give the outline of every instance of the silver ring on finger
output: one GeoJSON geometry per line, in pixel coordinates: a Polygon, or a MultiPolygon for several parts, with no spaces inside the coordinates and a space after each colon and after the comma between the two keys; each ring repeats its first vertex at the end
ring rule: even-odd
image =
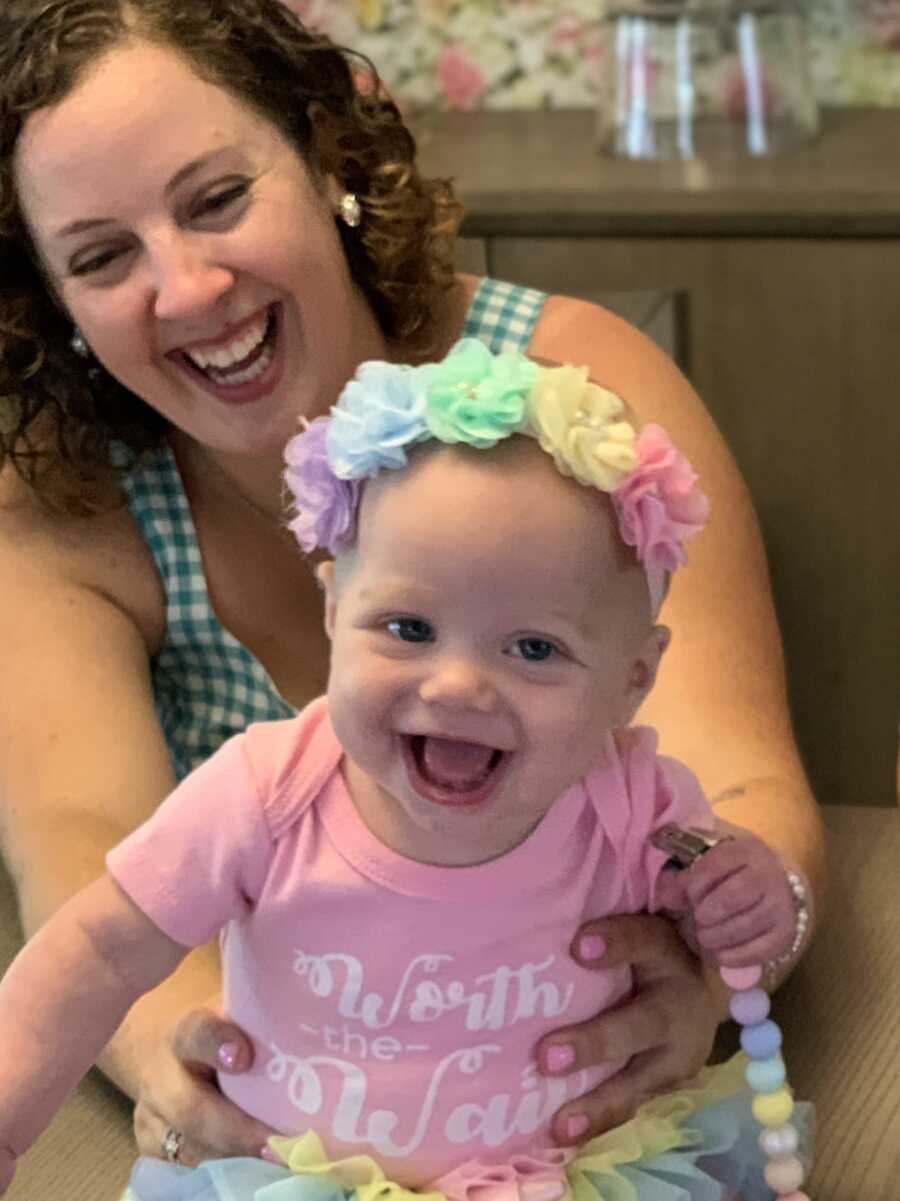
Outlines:
{"type": "Polygon", "coordinates": [[[173,1127],[169,1127],[166,1131],[161,1144],[161,1151],[166,1160],[173,1163],[178,1162],[181,1150],[184,1140],[184,1135],[173,1127]]]}

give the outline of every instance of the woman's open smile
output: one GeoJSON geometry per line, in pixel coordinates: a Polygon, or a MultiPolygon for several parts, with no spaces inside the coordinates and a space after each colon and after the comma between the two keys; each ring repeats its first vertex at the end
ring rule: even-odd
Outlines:
{"type": "Polygon", "coordinates": [[[278,385],[284,371],[285,347],[283,308],[282,304],[272,304],[254,314],[222,338],[197,343],[169,353],[169,358],[183,369],[212,395],[228,404],[246,404],[270,394],[278,385]]]}

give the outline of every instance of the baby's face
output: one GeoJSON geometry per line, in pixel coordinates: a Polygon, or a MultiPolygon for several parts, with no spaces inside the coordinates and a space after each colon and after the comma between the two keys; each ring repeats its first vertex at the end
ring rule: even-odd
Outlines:
{"type": "Polygon", "coordinates": [[[549,457],[527,438],[513,438],[491,452],[445,447],[418,452],[412,468],[368,482],[360,507],[358,547],[336,566],[323,569],[333,647],[329,694],[333,724],[347,755],[346,776],[360,813],[377,837],[402,854],[424,862],[468,865],[497,857],[522,842],[561,794],[602,760],[605,735],[628,720],[652,679],[664,635],[651,625],[644,573],[619,542],[607,497],[561,477],[549,457]]]}

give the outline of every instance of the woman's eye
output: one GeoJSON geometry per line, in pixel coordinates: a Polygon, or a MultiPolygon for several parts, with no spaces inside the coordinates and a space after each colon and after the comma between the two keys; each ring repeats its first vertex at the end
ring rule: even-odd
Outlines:
{"type": "Polygon", "coordinates": [[[558,650],[554,644],[545,639],[534,637],[518,638],[513,644],[513,654],[529,662],[539,662],[544,661],[558,654],[558,650]]]}
{"type": "Polygon", "coordinates": [[[241,181],[222,190],[206,196],[197,204],[192,215],[196,218],[201,218],[206,215],[213,214],[226,209],[232,204],[246,195],[250,186],[249,181],[241,181]]]}
{"type": "Polygon", "coordinates": [[[421,643],[433,641],[434,637],[433,629],[429,623],[421,619],[404,617],[392,619],[386,623],[387,630],[393,635],[403,641],[414,643],[421,643]]]}
{"type": "Polygon", "coordinates": [[[96,254],[91,257],[73,263],[69,269],[72,276],[81,276],[100,271],[111,264],[124,252],[120,249],[116,248],[96,254]]]}

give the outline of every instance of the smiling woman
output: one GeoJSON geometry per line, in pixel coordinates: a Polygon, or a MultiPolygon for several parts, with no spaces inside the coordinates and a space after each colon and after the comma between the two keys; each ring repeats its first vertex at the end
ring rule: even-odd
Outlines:
{"type": "Polygon", "coordinates": [[[223,451],[277,452],[294,429],[297,413],[323,411],[358,360],[357,341],[365,353],[380,353],[393,337],[424,352],[436,337],[430,317],[450,283],[450,240],[457,208],[442,184],[419,181],[411,164],[412,142],[389,103],[357,93],[344,57],[323,39],[310,36],[286,13],[249,4],[245,16],[265,25],[283,60],[273,72],[260,39],[260,71],[265,60],[268,88],[248,105],[245,92],[251,65],[230,47],[224,27],[205,20],[207,6],[94,4],[89,53],[81,40],[45,64],[44,97],[36,93],[30,50],[44,37],[58,39],[65,11],[38,8],[27,33],[6,40],[4,68],[10,118],[34,111],[3,168],[0,252],[4,278],[28,283],[40,269],[104,371],[70,378],[61,407],[51,380],[76,368],[58,305],[34,313],[31,325],[13,304],[0,317],[7,339],[0,380],[8,404],[16,399],[22,368],[39,358],[42,367],[6,418],[1,450],[51,496],[77,506],[83,497],[82,473],[108,471],[110,441],[137,450],[160,437],[167,421],[223,451]],[[57,406],[63,460],[31,439],[44,387],[46,407],[57,406]],[[366,226],[351,241],[349,224],[334,219],[349,188],[366,199],[366,226]],[[191,44],[199,75],[169,48],[191,44]],[[60,468],[69,462],[69,487],[60,495],[60,468]],[[65,456],[77,444],[77,462],[65,456]]]}
{"type": "MultiPolygon", "coordinates": [[[[5,635],[0,676],[0,829],[27,934],[36,931],[83,884],[101,874],[107,852],[155,812],[174,784],[252,722],[290,717],[325,688],[328,661],[321,592],[286,528],[281,451],[299,423],[325,414],[365,359],[405,368],[442,356],[462,336],[545,360],[579,362],[647,421],[661,419],[698,468],[713,505],[687,581],[675,583],[664,605],[674,641],[656,688],[653,718],[669,751],[691,762],[727,817],[757,832],[820,885],[820,829],[786,716],[778,639],[756,526],[733,462],[700,402],[675,367],[636,331],[597,306],[452,271],[458,208],[447,184],[418,175],[412,138],[366,65],[305,28],[275,0],[8,0],[0,8],[0,627],[5,635]]],[[[601,1016],[541,1035],[534,1052],[540,1074],[564,1081],[552,1130],[562,1144],[626,1119],[639,1099],[690,1075],[705,1061],[722,1009],[721,989],[663,918],[598,916],[575,941],[582,965],[635,968],[635,994],[601,1016]],[[622,1056],[629,1064],[581,1097],[572,1082],[622,1056]]],[[[192,952],[171,979],[134,1007],[100,1063],[136,1102],[135,1129],[142,1152],[195,1163],[218,1154],[257,1155],[272,1129],[231,1104],[214,1086],[215,1071],[242,1076],[252,1064],[252,1045],[238,1025],[201,1008],[221,987],[215,948],[192,952]]],[[[437,742],[414,759],[437,778],[448,772],[437,742]]],[[[510,645],[537,650],[527,628],[510,645]]]]}
{"type": "Polygon", "coordinates": [[[105,372],[190,437],[221,452],[278,455],[300,412],[320,412],[353,365],[350,333],[374,350],[384,345],[384,335],[350,273],[334,220],[339,188],[331,177],[319,184],[284,136],[222,89],[201,80],[166,49],[141,43],[100,60],[64,104],[35,113],[22,133],[15,160],[15,181],[35,248],[57,294],[105,372]],[[118,94],[140,80],[139,98],[113,126],[102,122],[118,94]],[[76,132],[94,126],[102,132],[85,148],[76,132]],[[334,350],[327,358],[309,352],[328,341],[334,350]],[[134,160],[127,177],[119,169],[124,159],[134,160]],[[101,195],[105,211],[94,216],[101,195]],[[238,363],[238,378],[225,368],[238,363]]]}

